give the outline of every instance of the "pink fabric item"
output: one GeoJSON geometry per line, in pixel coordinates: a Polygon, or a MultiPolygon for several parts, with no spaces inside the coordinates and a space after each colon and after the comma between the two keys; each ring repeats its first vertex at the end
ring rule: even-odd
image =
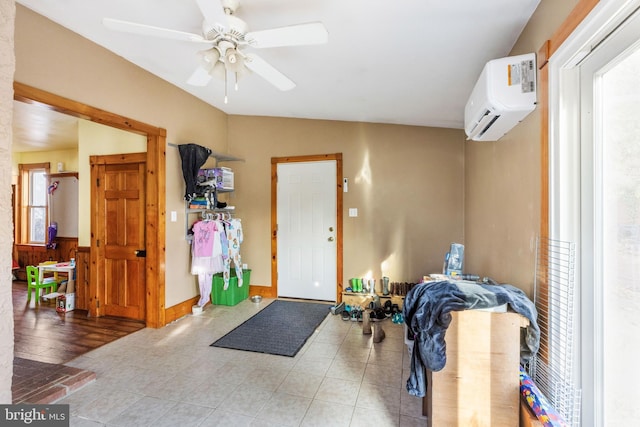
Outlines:
{"type": "Polygon", "coordinates": [[[201,221],[193,225],[194,236],[193,237],[193,254],[197,257],[211,257],[213,253],[214,238],[216,237],[215,230],[216,232],[216,226],[214,221],[201,221]]]}

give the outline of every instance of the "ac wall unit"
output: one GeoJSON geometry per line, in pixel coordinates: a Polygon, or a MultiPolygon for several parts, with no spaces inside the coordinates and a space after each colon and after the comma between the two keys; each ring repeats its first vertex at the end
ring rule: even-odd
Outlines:
{"type": "Polygon", "coordinates": [[[490,60],[485,66],[473,90],[465,108],[465,131],[469,139],[477,141],[497,141],[536,108],[536,72],[535,53],[521,55],[490,60]]]}

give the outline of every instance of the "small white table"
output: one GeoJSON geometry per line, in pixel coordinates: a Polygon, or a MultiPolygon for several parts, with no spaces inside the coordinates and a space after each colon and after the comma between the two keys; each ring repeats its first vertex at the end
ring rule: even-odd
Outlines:
{"type": "MultiPolygon", "coordinates": [[[[39,279],[40,283],[42,282],[44,273],[46,271],[58,272],[67,273],[68,277],[67,284],[59,287],[57,293],[59,294],[70,293],[74,293],[75,277],[75,267],[69,262],[61,262],[63,263],[49,264],[42,264],[38,265],[39,275],[39,279]]],[[[42,297],[45,298],[51,294],[46,295],[42,297]]]]}

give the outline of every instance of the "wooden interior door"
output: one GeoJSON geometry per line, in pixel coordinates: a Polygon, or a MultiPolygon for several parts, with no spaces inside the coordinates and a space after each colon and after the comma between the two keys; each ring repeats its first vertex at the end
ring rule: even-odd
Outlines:
{"type": "Polygon", "coordinates": [[[92,226],[95,241],[92,245],[96,251],[95,261],[97,280],[96,306],[98,315],[106,315],[145,320],[145,194],[146,153],[141,153],[91,157],[92,181],[95,185],[95,227],[92,226]]]}

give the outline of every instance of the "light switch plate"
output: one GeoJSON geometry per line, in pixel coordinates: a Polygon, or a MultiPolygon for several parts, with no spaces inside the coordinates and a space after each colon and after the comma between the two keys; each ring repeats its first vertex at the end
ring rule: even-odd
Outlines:
{"type": "Polygon", "coordinates": [[[349,208],[349,217],[357,217],[358,215],[358,209],[356,208],[349,208]]]}
{"type": "Polygon", "coordinates": [[[170,221],[173,222],[177,222],[177,212],[175,211],[171,211],[170,214],[170,221]]]}

